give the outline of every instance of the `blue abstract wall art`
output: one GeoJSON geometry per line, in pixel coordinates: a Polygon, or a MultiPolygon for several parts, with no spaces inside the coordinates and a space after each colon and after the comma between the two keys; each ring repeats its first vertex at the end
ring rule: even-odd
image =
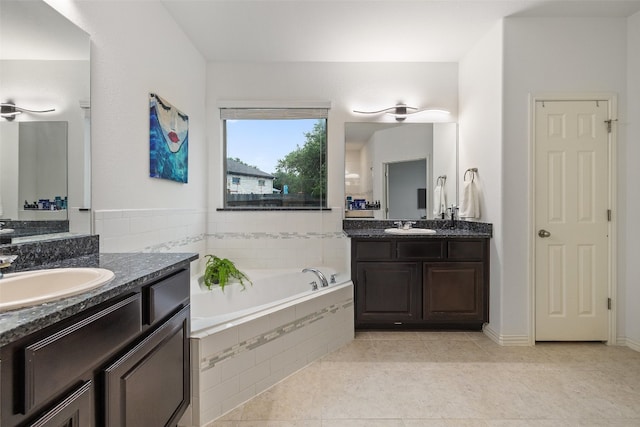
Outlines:
{"type": "Polygon", "coordinates": [[[188,116],[180,111],[168,102],[156,94],[150,92],[149,96],[150,118],[150,177],[166,179],[184,183],[188,183],[188,116]]]}

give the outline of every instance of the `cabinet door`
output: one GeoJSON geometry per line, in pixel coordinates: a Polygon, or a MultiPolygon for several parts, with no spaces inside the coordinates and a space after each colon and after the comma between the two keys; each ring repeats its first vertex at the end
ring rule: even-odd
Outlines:
{"type": "Polygon", "coordinates": [[[27,423],[27,427],[90,427],[93,423],[93,386],[92,381],[88,381],[51,409],[31,423],[27,423]]]}
{"type": "Polygon", "coordinates": [[[448,322],[469,321],[485,322],[486,305],[484,287],[484,267],[482,262],[454,262],[450,263],[425,263],[423,267],[423,316],[425,320],[448,322]]]}
{"type": "Polygon", "coordinates": [[[190,400],[189,353],[189,306],[186,306],[142,341],[108,367],[105,371],[105,423],[106,427],[159,426],[175,425],[179,416],[183,413],[190,400]]]}
{"type": "Polygon", "coordinates": [[[418,269],[418,263],[386,262],[361,262],[357,264],[356,289],[356,323],[400,324],[409,321],[419,320],[420,300],[420,291],[418,269]]]}

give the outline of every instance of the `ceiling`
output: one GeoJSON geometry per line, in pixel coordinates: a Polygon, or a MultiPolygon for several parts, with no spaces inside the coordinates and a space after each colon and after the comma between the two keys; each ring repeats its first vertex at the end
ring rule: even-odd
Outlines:
{"type": "Polygon", "coordinates": [[[0,0],[0,59],[11,60],[89,60],[89,35],[80,29],[46,3],[37,1],[11,0],[0,0]]]}
{"type": "Polygon", "coordinates": [[[640,11],[640,0],[453,0],[160,0],[197,48],[208,61],[235,62],[458,62],[475,43],[504,17],[515,16],[626,17],[640,11]]]}

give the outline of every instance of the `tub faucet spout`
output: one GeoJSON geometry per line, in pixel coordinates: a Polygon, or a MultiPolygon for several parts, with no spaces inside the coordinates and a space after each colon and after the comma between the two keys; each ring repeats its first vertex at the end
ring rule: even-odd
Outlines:
{"type": "Polygon", "coordinates": [[[305,268],[301,271],[304,273],[307,272],[311,272],[315,274],[318,277],[322,284],[320,285],[323,287],[327,287],[329,286],[328,281],[325,275],[318,269],[309,267],[310,268],[305,268]]]}

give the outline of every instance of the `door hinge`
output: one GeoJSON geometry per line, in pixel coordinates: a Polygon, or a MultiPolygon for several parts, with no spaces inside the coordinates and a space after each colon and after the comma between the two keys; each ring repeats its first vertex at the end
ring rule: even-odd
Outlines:
{"type": "Polygon", "coordinates": [[[617,119],[611,119],[603,121],[606,123],[607,127],[607,132],[610,133],[612,132],[612,122],[617,121],[619,120],[617,119]]]}
{"type": "Polygon", "coordinates": [[[608,310],[611,310],[612,308],[612,302],[611,298],[608,298],[607,301],[607,306],[608,310]]]}
{"type": "Polygon", "coordinates": [[[609,209],[607,211],[607,221],[610,222],[611,222],[612,218],[612,211],[613,210],[609,209]]]}

